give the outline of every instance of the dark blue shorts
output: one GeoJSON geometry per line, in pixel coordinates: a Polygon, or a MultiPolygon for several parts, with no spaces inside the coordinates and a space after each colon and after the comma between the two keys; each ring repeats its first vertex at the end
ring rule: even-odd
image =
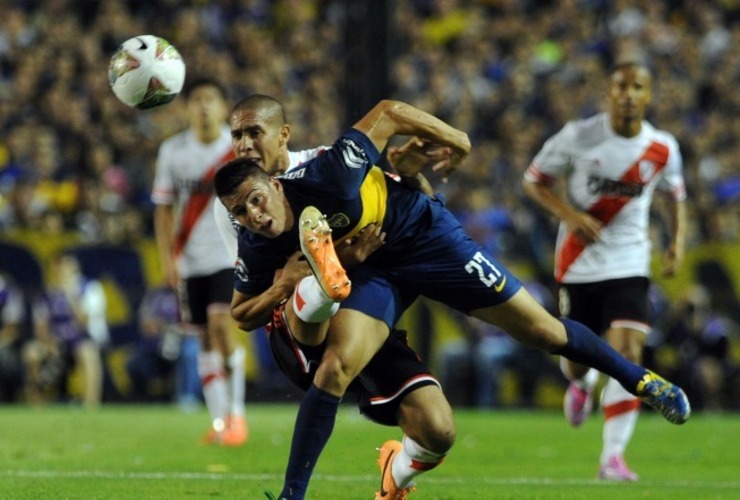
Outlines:
{"type": "Polygon", "coordinates": [[[387,252],[379,253],[380,257],[371,256],[365,263],[350,269],[348,273],[352,283],[352,290],[348,298],[342,302],[341,307],[360,311],[384,322],[392,328],[409,305],[420,295],[447,305],[465,313],[478,309],[502,304],[512,297],[522,286],[521,282],[485,250],[468,236],[451,213],[439,210],[436,215],[435,227],[442,226],[450,228],[446,233],[421,233],[401,251],[392,254],[387,252]]]}

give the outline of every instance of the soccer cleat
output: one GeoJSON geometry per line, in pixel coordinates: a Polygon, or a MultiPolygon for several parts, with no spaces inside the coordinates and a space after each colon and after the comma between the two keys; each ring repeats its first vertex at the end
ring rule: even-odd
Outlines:
{"type": "Polygon", "coordinates": [[[309,264],[313,273],[325,294],[331,299],[337,302],[345,299],[351,291],[351,283],[336,254],[331,236],[331,229],[326,221],[326,217],[316,208],[308,205],[302,212],[299,219],[299,232],[301,249],[309,264]]]}
{"type": "Polygon", "coordinates": [[[636,390],[637,396],[648,405],[657,410],[669,421],[675,424],[682,424],[686,422],[690,416],[691,412],[690,404],[686,395],[682,389],[649,370],[645,370],[648,371],[638,384],[636,390]]]}
{"type": "Polygon", "coordinates": [[[564,397],[563,403],[564,413],[567,421],[574,427],[580,426],[591,413],[593,405],[593,390],[584,389],[574,382],[570,382],[564,397]]]}
{"type": "Polygon", "coordinates": [[[618,482],[633,482],[638,480],[639,478],[638,474],[630,470],[623,458],[619,455],[611,456],[606,465],[601,465],[597,477],[599,479],[618,482]]]}
{"type": "Polygon", "coordinates": [[[211,427],[202,438],[201,442],[205,444],[221,444],[222,442],[224,433],[226,429],[224,420],[219,418],[214,420],[211,427]]]}
{"type": "Polygon", "coordinates": [[[410,492],[416,489],[412,486],[404,488],[399,488],[396,484],[392,476],[392,463],[394,458],[401,450],[403,446],[401,442],[394,440],[388,440],[379,449],[380,454],[377,462],[381,470],[381,483],[380,490],[376,492],[375,500],[405,500],[410,492]]]}
{"type": "Polygon", "coordinates": [[[232,416],[227,417],[226,427],[221,437],[221,444],[225,446],[237,447],[242,445],[248,440],[248,429],[246,420],[244,416],[232,416]]]}

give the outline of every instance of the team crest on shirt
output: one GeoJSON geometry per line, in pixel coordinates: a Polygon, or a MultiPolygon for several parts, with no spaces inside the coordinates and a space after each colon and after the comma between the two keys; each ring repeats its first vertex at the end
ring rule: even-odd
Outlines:
{"type": "Polygon", "coordinates": [[[656,165],[653,161],[647,160],[641,160],[638,165],[639,169],[639,174],[641,179],[646,182],[653,178],[657,169],[656,165]]]}
{"type": "Polygon", "coordinates": [[[327,218],[327,223],[330,227],[335,228],[345,227],[349,226],[350,222],[349,218],[346,214],[340,213],[336,213],[327,218]]]}
{"type": "Polygon", "coordinates": [[[235,266],[235,274],[238,279],[246,284],[248,281],[248,268],[241,257],[236,260],[235,266]]]}
{"type": "Polygon", "coordinates": [[[347,167],[352,168],[361,168],[368,163],[368,160],[363,149],[356,143],[350,139],[343,137],[342,141],[345,147],[342,150],[342,156],[347,167]]]}

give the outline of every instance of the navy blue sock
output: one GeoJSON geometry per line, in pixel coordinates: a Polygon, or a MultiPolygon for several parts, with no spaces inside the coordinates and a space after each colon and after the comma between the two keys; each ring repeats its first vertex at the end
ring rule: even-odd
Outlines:
{"type": "Polygon", "coordinates": [[[312,385],[305,394],[300,406],[294,429],[290,455],[285,477],[285,482],[280,497],[292,500],[303,500],[315,465],[325,445],[332,434],[339,405],[340,399],[312,385]]]}
{"type": "Polygon", "coordinates": [[[646,373],[645,368],[638,366],[625,358],[587,327],[581,323],[564,318],[559,318],[566,328],[568,343],[557,353],[573,361],[595,368],[617,380],[623,387],[634,395],[639,382],[646,373]]]}

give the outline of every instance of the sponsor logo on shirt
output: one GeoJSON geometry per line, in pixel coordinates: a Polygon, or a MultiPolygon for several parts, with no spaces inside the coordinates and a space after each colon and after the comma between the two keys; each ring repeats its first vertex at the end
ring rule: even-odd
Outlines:
{"type": "Polygon", "coordinates": [[[342,156],[347,167],[352,168],[361,168],[368,164],[368,160],[362,148],[356,143],[350,139],[343,137],[342,141],[345,147],[342,150],[342,156]]]}
{"type": "Polygon", "coordinates": [[[642,195],[644,190],[644,184],[608,179],[595,176],[590,176],[588,180],[588,190],[590,194],[597,194],[605,196],[618,197],[638,197],[642,195]]]}
{"type": "Polygon", "coordinates": [[[238,258],[235,265],[235,274],[238,279],[244,283],[248,283],[248,270],[242,258],[238,258]]]}
{"type": "Polygon", "coordinates": [[[298,179],[304,177],[306,169],[307,168],[303,167],[301,168],[297,168],[289,171],[285,173],[280,176],[279,177],[283,179],[298,179]]]}
{"type": "Polygon", "coordinates": [[[192,193],[202,193],[210,195],[215,192],[214,187],[212,182],[207,182],[200,179],[177,179],[175,183],[177,190],[192,193]]]}

